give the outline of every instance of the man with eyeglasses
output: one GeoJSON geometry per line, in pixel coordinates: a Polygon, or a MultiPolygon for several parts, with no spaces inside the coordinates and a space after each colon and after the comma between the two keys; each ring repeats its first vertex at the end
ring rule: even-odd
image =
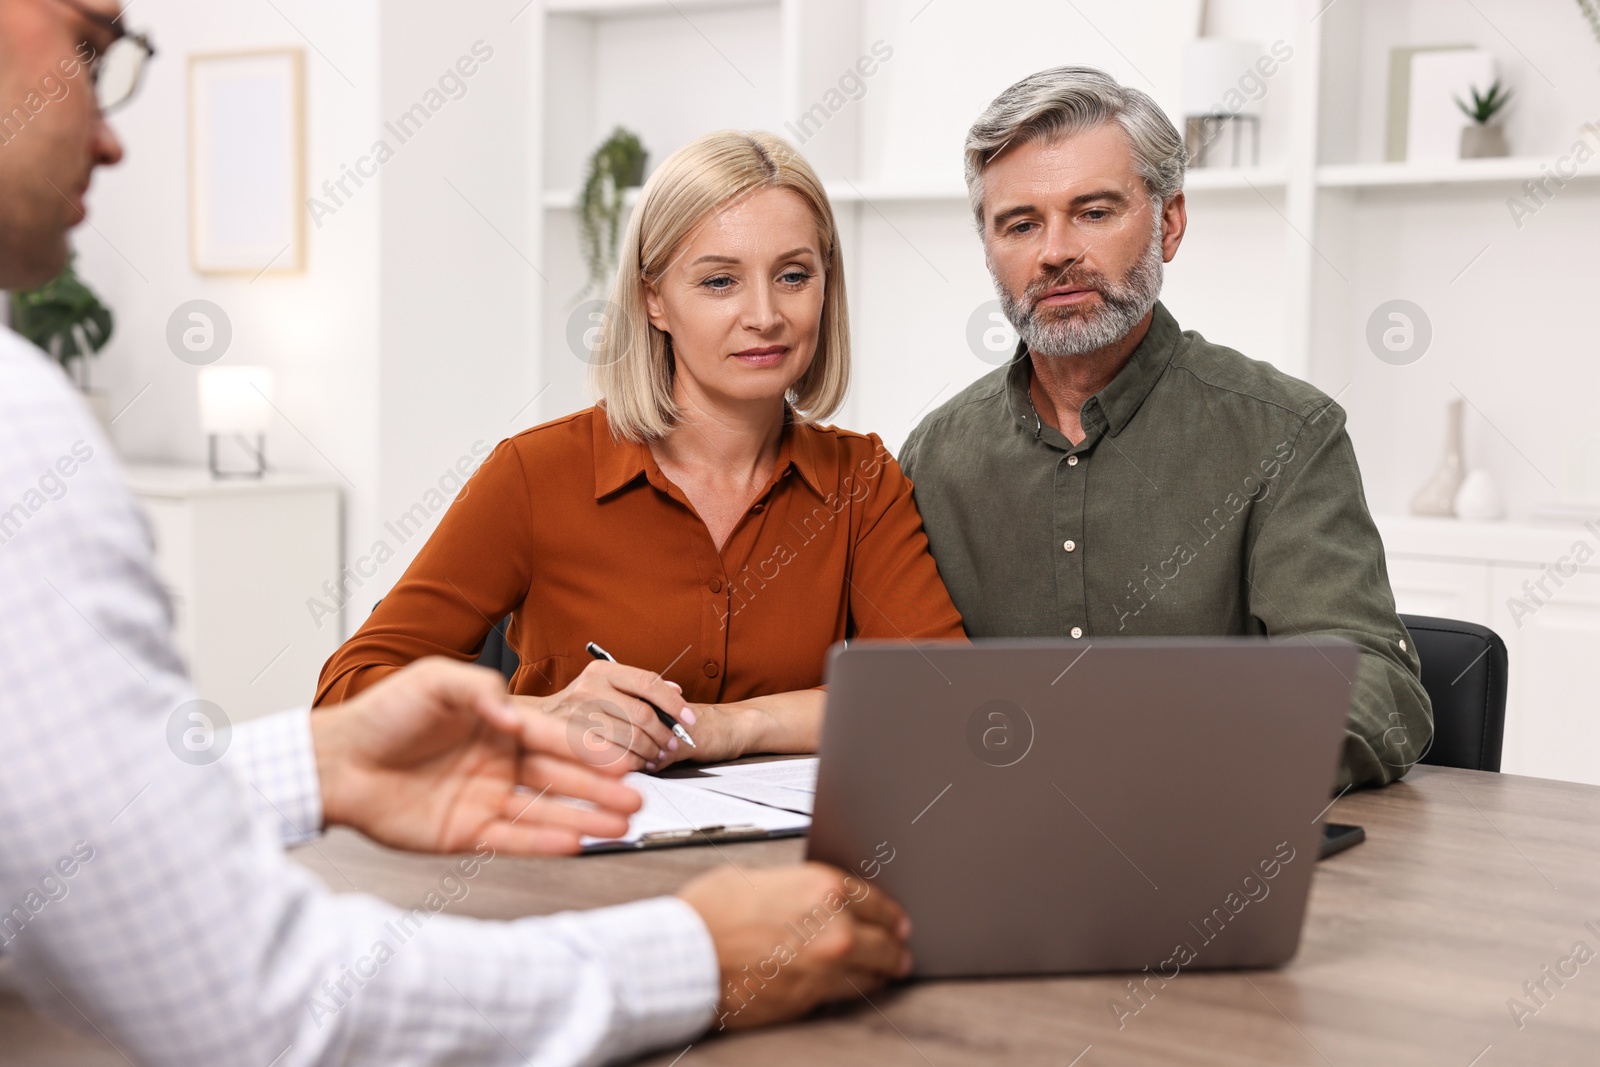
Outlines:
{"type": "MultiPolygon", "coordinates": [[[[792,1019],[825,1001],[857,997],[910,968],[905,914],[882,894],[827,866],[713,871],[668,897],[607,909],[498,924],[393,907],[363,896],[334,895],[282,855],[282,847],[343,823],[393,847],[468,854],[446,867],[457,886],[497,852],[538,854],[574,852],[581,834],[619,835],[639,797],[608,774],[577,761],[556,718],[526,717],[508,703],[498,673],[439,659],[421,661],[347,703],[309,715],[303,708],[234,727],[221,768],[183,762],[167,739],[176,715],[194,696],[174,647],[146,533],[108,444],[57,366],[10,331],[0,330],[0,948],[12,980],[36,1007],[109,1041],[130,1063],[278,1066],[293,1064],[593,1063],[691,1039],[716,1018],[739,1027],[792,1019]],[[823,914],[822,931],[802,940],[798,928],[823,914]],[[547,791],[589,802],[587,810],[542,794],[547,791]]],[[[0,0],[0,289],[41,285],[68,261],[67,231],[81,220],[92,171],[119,162],[123,151],[104,114],[132,96],[153,46],[122,28],[119,8],[101,0],[0,0]]],[[[660,705],[682,700],[658,678],[615,665],[660,705]]]]}

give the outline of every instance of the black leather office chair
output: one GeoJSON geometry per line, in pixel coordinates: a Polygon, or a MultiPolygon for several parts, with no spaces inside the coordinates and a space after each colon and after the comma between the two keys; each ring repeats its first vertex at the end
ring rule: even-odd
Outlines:
{"type": "MultiPolygon", "coordinates": [[[[1504,641],[1490,629],[1476,624],[1427,616],[1401,615],[1421,662],[1422,681],[1432,703],[1435,722],[1434,734],[1420,761],[1425,764],[1489,771],[1500,770],[1507,686],[1508,656],[1504,641]]],[[[500,671],[509,683],[519,665],[519,658],[504,640],[509,616],[488,632],[477,663],[500,671]]]]}
{"type": "Polygon", "coordinates": [[[520,664],[519,656],[506,644],[505,635],[511,619],[508,615],[486,634],[484,646],[476,661],[480,665],[499,670],[509,684],[520,664]]]}
{"type": "MultiPolygon", "coordinates": [[[[520,664],[519,656],[506,644],[505,636],[511,617],[507,616],[491,629],[485,638],[484,645],[475,662],[479,665],[500,671],[509,684],[520,664]]],[[[374,611],[381,602],[382,597],[374,603],[374,611]]]]}
{"type": "Polygon", "coordinates": [[[1505,642],[1493,631],[1481,625],[1448,619],[1403,614],[1399,617],[1407,628],[1421,663],[1422,684],[1431,699],[1434,716],[1434,737],[1420,759],[1423,764],[1499,772],[1501,760],[1508,675],[1508,657],[1505,642]]]}

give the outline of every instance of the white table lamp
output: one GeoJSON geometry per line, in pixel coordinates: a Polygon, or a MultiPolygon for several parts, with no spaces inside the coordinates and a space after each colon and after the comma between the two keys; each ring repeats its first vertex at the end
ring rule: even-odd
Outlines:
{"type": "Polygon", "coordinates": [[[1266,87],[1258,66],[1265,52],[1259,42],[1218,38],[1199,38],[1191,41],[1185,49],[1182,89],[1182,102],[1192,166],[1206,166],[1209,162],[1207,148],[1226,133],[1232,133],[1231,165],[1240,167],[1243,147],[1242,129],[1248,127],[1251,133],[1251,164],[1259,165],[1259,123],[1266,87]]]}
{"type": "Polygon", "coordinates": [[[265,469],[264,434],[272,416],[273,375],[269,368],[257,366],[210,366],[200,369],[199,376],[200,421],[203,430],[208,436],[208,466],[214,477],[261,477],[265,469]],[[222,435],[234,435],[253,457],[254,468],[245,470],[222,470],[218,463],[218,438],[222,435]],[[246,439],[252,435],[255,440],[253,448],[246,439]]]}

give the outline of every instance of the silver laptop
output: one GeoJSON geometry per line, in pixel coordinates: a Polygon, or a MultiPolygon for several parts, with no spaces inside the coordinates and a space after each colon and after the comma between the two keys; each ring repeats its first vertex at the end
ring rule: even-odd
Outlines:
{"type": "Polygon", "coordinates": [[[1170,978],[1187,969],[1277,966],[1294,956],[1340,755],[1357,662],[1357,648],[1337,639],[1278,641],[1214,638],[1065,641],[981,641],[972,645],[859,642],[834,649],[828,666],[828,701],[808,858],[834,864],[902,902],[911,917],[915,975],[934,977],[1144,970],[1170,978]]]}

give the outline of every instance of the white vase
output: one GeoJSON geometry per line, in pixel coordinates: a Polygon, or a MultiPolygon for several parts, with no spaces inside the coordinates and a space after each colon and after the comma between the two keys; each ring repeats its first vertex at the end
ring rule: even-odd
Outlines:
{"type": "Polygon", "coordinates": [[[1419,516],[1448,517],[1455,514],[1455,499],[1465,476],[1462,429],[1463,425],[1464,403],[1459,397],[1447,406],[1447,427],[1444,454],[1437,469],[1412,500],[1410,505],[1412,513],[1419,516]]]}
{"type": "Polygon", "coordinates": [[[1483,521],[1497,520],[1504,516],[1505,511],[1501,495],[1488,471],[1480,468],[1469,471],[1454,499],[1454,508],[1458,518],[1483,521]]]}

